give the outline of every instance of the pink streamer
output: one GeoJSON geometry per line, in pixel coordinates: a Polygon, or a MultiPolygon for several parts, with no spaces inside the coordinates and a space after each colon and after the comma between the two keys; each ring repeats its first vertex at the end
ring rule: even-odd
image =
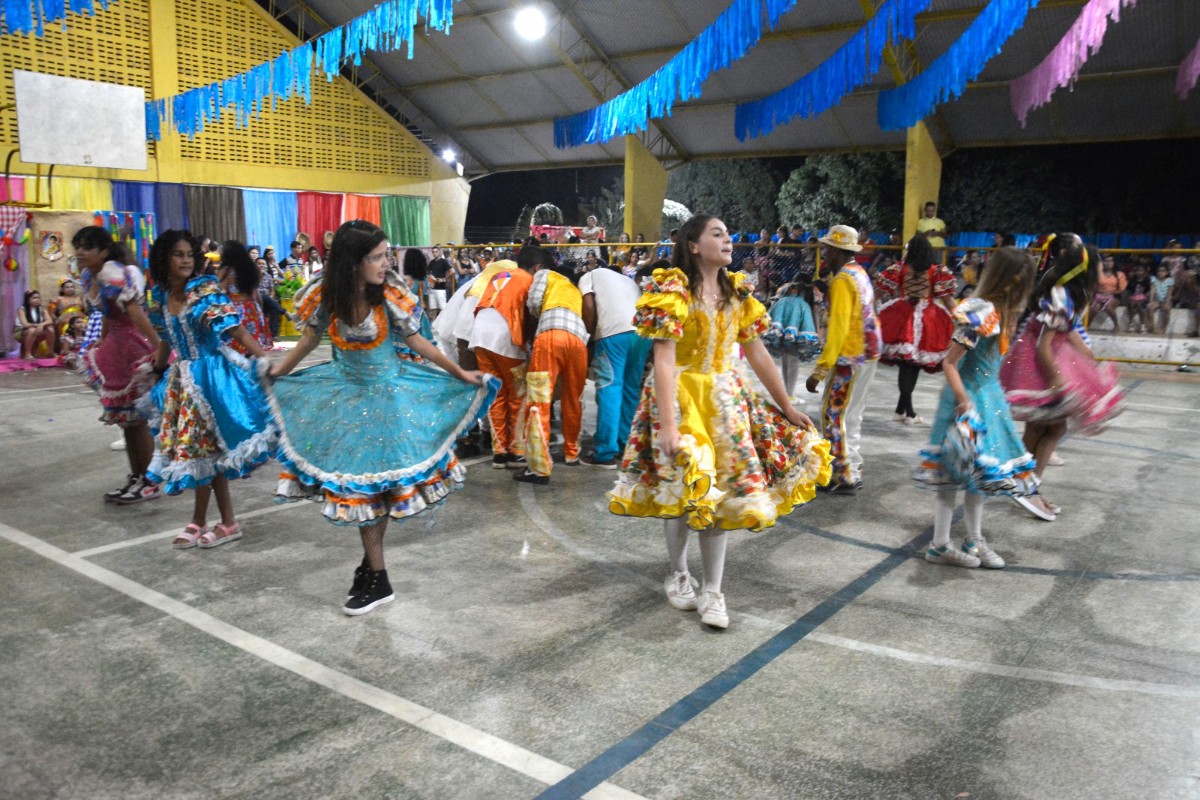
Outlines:
{"type": "Polygon", "coordinates": [[[1119,22],[1120,8],[1136,5],[1137,0],[1090,0],[1071,27],[1046,58],[1036,68],[1010,83],[1010,99],[1012,110],[1024,129],[1029,112],[1049,102],[1054,91],[1072,83],[1087,60],[1100,49],[1111,17],[1114,22],[1119,22]]]}
{"type": "Polygon", "coordinates": [[[1180,100],[1185,100],[1188,94],[1200,78],[1200,39],[1196,45],[1182,62],[1177,74],[1175,90],[1180,100]]]}

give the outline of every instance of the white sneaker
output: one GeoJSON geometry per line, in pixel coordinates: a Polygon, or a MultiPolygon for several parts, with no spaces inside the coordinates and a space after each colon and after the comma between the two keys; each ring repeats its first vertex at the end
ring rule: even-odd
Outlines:
{"type": "Polygon", "coordinates": [[[689,611],[697,609],[697,598],[695,590],[699,583],[686,572],[675,572],[664,581],[664,586],[669,604],[676,609],[689,611]]]}
{"type": "Polygon", "coordinates": [[[893,417],[893,421],[899,423],[905,423],[907,419],[906,415],[902,413],[896,413],[893,417]]]}
{"type": "Polygon", "coordinates": [[[981,567],[989,569],[1003,569],[1006,565],[1004,559],[995,552],[981,535],[978,539],[965,541],[962,547],[963,552],[975,556],[979,561],[981,567]]]}
{"type": "Polygon", "coordinates": [[[1011,496],[1012,500],[1040,519],[1051,522],[1056,520],[1056,515],[1032,500],[1032,496],[1011,496]]]}
{"type": "Polygon", "coordinates": [[[700,596],[697,607],[701,617],[701,622],[715,628],[726,629],[729,625],[729,619],[725,603],[725,599],[722,593],[706,589],[700,596]]]}
{"type": "Polygon", "coordinates": [[[921,416],[917,415],[919,416],[907,417],[904,418],[904,424],[912,426],[926,425],[925,420],[921,416]]]}
{"type": "Polygon", "coordinates": [[[123,435],[122,437],[117,440],[113,442],[109,445],[109,449],[113,451],[122,451],[126,449],[126,441],[123,435]]]}
{"type": "Polygon", "coordinates": [[[1054,451],[1047,460],[1047,466],[1063,466],[1066,462],[1054,451]]]}
{"type": "Polygon", "coordinates": [[[966,568],[978,568],[981,564],[981,560],[976,556],[950,545],[935,547],[931,545],[927,550],[924,557],[927,562],[935,564],[945,564],[958,566],[966,568]]]}

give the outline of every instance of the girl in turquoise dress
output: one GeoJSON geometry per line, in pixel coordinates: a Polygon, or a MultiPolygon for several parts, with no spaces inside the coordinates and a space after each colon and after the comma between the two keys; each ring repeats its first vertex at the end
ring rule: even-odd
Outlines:
{"type": "Polygon", "coordinates": [[[795,398],[800,372],[799,363],[811,360],[820,354],[821,345],[811,308],[804,298],[802,284],[796,281],[782,287],[778,298],[769,310],[770,328],[762,337],[770,353],[781,360],[781,371],[788,395],[795,398]]]}
{"type": "Polygon", "coordinates": [[[476,423],[489,408],[500,382],[482,373],[462,370],[420,334],[416,301],[399,276],[387,270],[387,234],[372,223],[359,220],[344,223],[336,232],[324,270],[295,299],[304,334],[294,350],[267,371],[270,410],[281,432],[279,459],[285,466],[276,496],[286,500],[322,493],[325,517],[335,524],[358,526],[365,554],[342,611],[357,616],[394,599],[383,559],[383,536],[390,518],[404,519],[436,506],[464,482],[465,470],[453,453],[456,437],[476,423]],[[327,332],[334,348],[332,361],[288,375],[316,346],[327,332]]]}
{"type": "Polygon", "coordinates": [[[1005,247],[995,252],[988,261],[975,294],[961,302],[952,313],[956,328],[943,364],[946,380],[931,430],[929,445],[921,452],[922,462],[913,475],[918,482],[937,488],[933,541],[924,558],[932,563],[971,567],[1003,568],[1006,562],[990,548],[982,533],[982,508],[987,495],[1025,496],[1037,492],[1034,457],[1027,452],[1016,430],[999,378],[1001,361],[1015,332],[1016,323],[1032,289],[1035,269],[1032,257],[1015,247],[1005,247]],[[951,522],[958,489],[965,489],[964,508],[967,536],[961,548],[954,548],[950,541],[951,522]]]}
{"type": "MultiPolygon", "coordinates": [[[[155,452],[146,477],[172,496],[194,488],[195,496],[192,520],[171,544],[178,549],[214,547],[242,538],[230,495],[229,480],[246,477],[273,455],[278,435],[266,411],[266,402],[250,360],[230,346],[237,342],[251,357],[266,358],[258,342],[242,324],[241,316],[216,275],[196,275],[198,244],[186,230],[168,230],[157,238],[151,250],[150,316],[160,339],[153,370],[162,378],[147,396],[145,407],[155,434],[155,452]],[[210,530],[206,524],[209,499],[215,494],[222,521],[210,530]],[[173,350],[176,359],[167,365],[173,350]]],[[[243,269],[255,271],[247,257],[243,269]]],[[[249,273],[241,278],[244,284],[254,278],[249,273]]],[[[221,272],[235,268],[223,262],[221,272]]]]}

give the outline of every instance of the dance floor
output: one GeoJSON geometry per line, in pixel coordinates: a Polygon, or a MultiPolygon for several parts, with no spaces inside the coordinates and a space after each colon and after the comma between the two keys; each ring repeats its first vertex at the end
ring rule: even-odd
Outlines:
{"type": "MultiPolygon", "coordinates": [[[[865,488],[858,497],[820,496],[767,533],[732,535],[724,584],[733,623],[727,632],[712,631],[664,601],[665,552],[660,522],[618,518],[607,513],[604,495],[614,473],[559,464],[548,487],[519,484],[485,460],[470,461],[467,486],[433,517],[391,526],[384,542],[396,601],[358,619],[339,610],[362,552],[355,532],[326,524],[313,504],[273,505],[274,466],[233,485],[245,539],[212,550],[173,551],[168,541],[190,519],[191,495],[121,508],[101,500],[127,473],[125,454],[108,450],[116,429],[101,427],[97,399],[65,371],[0,374],[0,798],[466,798],[954,798],[1155,799],[1200,797],[1200,384],[1149,371],[1127,374],[1128,407],[1112,429],[1095,439],[1069,438],[1058,450],[1067,464],[1049,470],[1045,494],[1065,509],[1055,523],[1040,522],[1004,499],[985,508],[984,531],[1011,566],[1000,572],[929,565],[920,559],[932,522],[932,499],[907,477],[929,429],[892,423],[896,371],[880,368],[864,422],[865,488]]],[[[917,411],[931,419],[941,377],[921,377],[917,411]]]]}

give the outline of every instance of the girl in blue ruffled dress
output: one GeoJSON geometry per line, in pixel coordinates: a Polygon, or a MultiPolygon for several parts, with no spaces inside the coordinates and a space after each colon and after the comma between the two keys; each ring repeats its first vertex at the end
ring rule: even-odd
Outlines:
{"type": "Polygon", "coordinates": [[[1027,452],[1017,431],[999,379],[1000,365],[1033,286],[1035,267],[1032,257],[1015,247],[1006,247],[992,253],[973,296],[962,301],[952,313],[956,328],[943,365],[946,379],[930,434],[929,444],[921,453],[922,461],[913,478],[937,489],[933,539],[924,559],[930,563],[1000,569],[1006,562],[990,548],[982,533],[982,507],[988,495],[1024,496],[1037,492],[1034,457],[1027,452]],[[958,488],[964,489],[964,516],[968,535],[960,548],[954,548],[949,537],[958,488]]]}
{"type": "Polygon", "coordinates": [[[383,536],[390,518],[404,519],[436,506],[464,482],[465,470],[454,455],[455,439],[487,413],[500,382],[479,372],[462,370],[421,334],[416,302],[400,277],[387,269],[387,234],[373,223],[354,219],[337,230],[323,271],[295,299],[304,334],[295,349],[266,373],[275,380],[267,389],[272,414],[281,432],[279,459],[288,470],[282,476],[276,495],[285,500],[322,493],[325,517],[335,524],[358,526],[365,553],[342,611],[358,616],[394,599],[384,563],[383,536]],[[327,332],[334,348],[332,361],[288,375],[316,346],[327,332]]]}
{"type": "MultiPolygon", "coordinates": [[[[146,475],[169,495],[195,489],[193,519],[171,543],[178,549],[215,547],[243,537],[235,517],[228,480],[245,477],[273,455],[278,435],[266,412],[266,402],[250,360],[229,346],[235,342],[253,357],[266,358],[257,340],[242,325],[238,310],[220,283],[224,272],[235,268],[234,262],[222,263],[217,275],[195,276],[199,253],[198,244],[186,230],[167,230],[156,239],[150,253],[152,281],[150,315],[161,340],[153,369],[163,377],[150,394],[156,451],[146,475]],[[222,521],[209,529],[207,523],[208,502],[214,493],[222,521]]],[[[254,269],[247,256],[237,269],[254,269]]],[[[252,279],[248,274],[240,279],[244,285],[252,279]]]]}
{"type": "Polygon", "coordinates": [[[780,359],[782,377],[789,396],[796,402],[797,383],[800,376],[800,363],[811,360],[820,354],[821,346],[812,311],[804,296],[802,283],[795,281],[781,287],[778,298],[769,309],[771,325],[763,340],[771,354],[780,359]]]}

